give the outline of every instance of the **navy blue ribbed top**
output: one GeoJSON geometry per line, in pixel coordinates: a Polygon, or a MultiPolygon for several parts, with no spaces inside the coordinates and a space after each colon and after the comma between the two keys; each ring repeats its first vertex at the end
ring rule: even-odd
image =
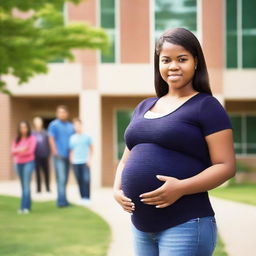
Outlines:
{"type": "Polygon", "coordinates": [[[172,112],[164,116],[151,119],[145,118],[144,115],[157,101],[159,97],[150,97],[145,99],[138,104],[133,112],[131,120],[125,131],[124,136],[125,142],[130,152],[122,173],[121,182],[121,186],[125,195],[132,199],[135,204],[135,210],[131,218],[134,225],[140,230],[146,232],[158,232],[176,225],[183,223],[192,218],[211,216],[215,214],[211,206],[207,191],[205,192],[184,196],[171,205],[165,208],[157,208],[154,206],[145,204],[140,201],[139,195],[143,193],[151,191],[161,186],[164,182],[157,180],[156,175],[160,175],[171,176],[180,179],[184,179],[196,175],[212,165],[205,137],[210,134],[225,129],[232,129],[231,123],[228,115],[223,107],[215,97],[206,93],[200,92],[193,96],[172,112]]]}

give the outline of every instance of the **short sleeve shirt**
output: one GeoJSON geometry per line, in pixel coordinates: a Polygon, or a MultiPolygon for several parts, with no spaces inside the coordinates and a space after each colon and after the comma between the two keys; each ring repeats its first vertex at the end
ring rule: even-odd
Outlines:
{"type": "Polygon", "coordinates": [[[68,158],[69,156],[69,140],[72,134],[74,134],[74,130],[73,125],[71,122],[67,121],[64,122],[58,119],[54,119],[49,125],[48,130],[48,135],[53,137],[54,138],[57,149],[59,155],[64,158],[68,158]]]}
{"type": "Polygon", "coordinates": [[[196,175],[212,165],[205,137],[216,132],[226,129],[232,129],[230,118],[221,104],[215,97],[206,93],[200,92],[193,96],[175,110],[164,116],[151,119],[145,118],[144,115],[156,102],[160,98],[156,97],[146,98],[137,105],[132,115],[131,121],[125,131],[124,136],[125,141],[130,153],[122,173],[122,181],[121,185],[124,193],[134,201],[136,209],[131,217],[134,224],[138,229],[147,232],[157,232],[179,224],[193,218],[208,216],[213,216],[214,212],[210,203],[207,192],[184,196],[168,207],[160,209],[144,204],[140,200],[139,195],[143,193],[151,191],[161,186],[164,182],[157,180],[156,175],[160,175],[171,176],[180,179],[185,179],[196,175]]]}
{"type": "Polygon", "coordinates": [[[87,134],[78,134],[76,133],[71,136],[69,144],[71,150],[73,150],[73,159],[72,163],[75,164],[82,164],[87,163],[89,155],[89,150],[90,146],[92,143],[92,137],[87,134]]]}

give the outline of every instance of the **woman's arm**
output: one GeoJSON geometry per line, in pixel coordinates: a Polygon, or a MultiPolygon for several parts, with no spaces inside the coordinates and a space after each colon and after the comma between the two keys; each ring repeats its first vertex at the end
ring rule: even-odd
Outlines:
{"type": "Polygon", "coordinates": [[[212,164],[212,165],[200,173],[192,177],[186,179],[180,180],[172,177],[164,176],[157,176],[158,179],[165,182],[161,187],[155,190],[141,195],[142,201],[143,202],[150,205],[156,205],[157,208],[163,208],[169,206],[177,200],[184,195],[194,194],[197,193],[204,192],[219,186],[227,180],[234,176],[236,172],[236,165],[235,154],[233,144],[233,133],[231,129],[226,129],[221,131],[211,134],[205,137],[208,147],[212,164]]]}
{"type": "Polygon", "coordinates": [[[95,149],[93,148],[93,144],[90,144],[89,149],[89,154],[87,163],[90,168],[92,164],[93,151],[95,149]]]}
{"type": "Polygon", "coordinates": [[[207,136],[205,138],[207,142],[209,150],[211,160],[213,165],[197,175],[193,177],[186,179],[182,181],[185,194],[192,194],[205,191],[210,190],[217,187],[229,179],[235,176],[236,170],[236,163],[235,154],[233,146],[233,134],[231,129],[227,129],[207,136]]]}
{"type": "Polygon", "coordinates": [[[116,190],[120,190],[121,188],[121,175],[126,162],[129,156],[130,152],[128,148],[127,149],[127,145],[124,150],[123,154],[120,160],[116,171],[116,175],[115,176],[113,189],[116,190]]]}
{"type": "Polygon", "coordinates": [[[12,144],[11,150],[11,154],[14,156],[20,154],[18,153],[25,149],[26,148],[22,147],[21,147],[16,144],[15,139],[12,144]]]}
{"type": "Polygon", "coordinates": [[[121,159],[119,162],[116,172],[113,188],[114,193],[114,197],[119,204],[121,205],[124,210],[130,213],[132,213],[133,210],[135,210],[135,206],[133,202],[132,202],[130,198],[126,197],[121,189],[121,178],[122,172],[124,168],[126,162],[129,156],[130,152],[128,148],[126,146],[121,159]]]}
{"type": "Polygon", "coordinates": [[[74,156],[74,152],[72,148],[69,152],[69,159],[70,163],[73,163],[74,156]]]}
{"type": "Polygon", "coordinates": [[[25,145],[25,149],[20,152],[19,151],[19,155],[24,156],[33,154],[35,152],[36,144],[36,138],[33,136],[31,136],[28,141],[26,147],[25,145]]]}
{"type": "Polygon", "coordinates": [[[11,154],[14,156],[21,155],[25,155],[28,153],[26,153],[28,149],[28,145],[17,145],[15,141],[14,141],[12,145],[11,152],[11,154]]]}

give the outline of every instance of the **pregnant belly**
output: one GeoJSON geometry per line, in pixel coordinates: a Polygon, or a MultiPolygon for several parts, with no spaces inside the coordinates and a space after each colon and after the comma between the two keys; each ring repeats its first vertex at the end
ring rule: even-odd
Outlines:
{"type": "Polygon", "coordinates": [[[174,177],[181,179],[187,178],[197,174],[207,167],[199,160],[182,153],[165,148],[157,144],[147,143],[139,144],[133,147],[127,160],[122,173],[121,183],[122,189],[127,197],[131,198],[136,205],[136,210],[140,207],[149,207],[146,205],[141,203],[139,197],[140,194],[153,190],[161,186],[164,182],[157,180],[156,175],[162,175],[174,177]]]}

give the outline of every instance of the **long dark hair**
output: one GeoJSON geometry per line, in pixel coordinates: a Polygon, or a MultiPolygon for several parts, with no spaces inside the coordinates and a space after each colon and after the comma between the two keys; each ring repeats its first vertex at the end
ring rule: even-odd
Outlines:
{"type": "Polygon", "coordinates": [[[29,137],[31,134],[31,127],[29,122],[25,120],[23,120],[19,122],[17,128],[17,132],[16,141],[15,139],[16,144],[19,143],[20,139],[21,140],[22,135],[20,130],[21,124],[25,124],[27,128],[27,132],[26,137],[29,137]]]}
{"type": "Polygon", "coordinates": [[[164,32],[160,37],[156,43],[155,48],[154,60],[155,74],[155,90],[158,98],[167,94],[169,89],[168,85],[161,76],[159,69],[159,56],[164,42],[168,42],[173,44],[182,46],[183,47],[192,54],[194,58],[196,57],[198,62],[197,63],[197,68],[194,75],[192,83],[193,87],[196,91],[208,93],[208,94],[212,95],[210,87],[208,73],[205,60],[202,49],[198,40],[193,33],[188,30],[184,28],[177,28],[173,29],[170,29],[164,32]]]}

